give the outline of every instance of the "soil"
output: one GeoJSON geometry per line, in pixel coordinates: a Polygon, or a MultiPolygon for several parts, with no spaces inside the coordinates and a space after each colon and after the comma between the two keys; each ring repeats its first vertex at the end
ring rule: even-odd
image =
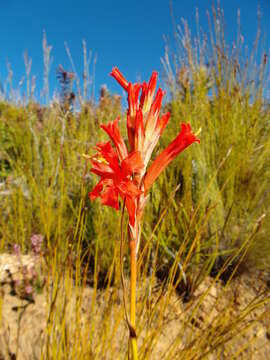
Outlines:
{"type": "MultiPolygon", "coordinates": [[[[251,324],[246,330],[237,334],[225,344],[219,347],[219,352],[215,349],[210,350],[202,357],[198,356],[193,359],[265,359],[270,359],[270,310],[269,289],[264,273],[256,271],[251,274],[244,274],[232,281],[224,292],[224,284],[209,277],[204,280],[196,290],[194,294],[194,299],[201,299],[199,303],[195,301],[188,303],[183,303],[181,299],[176,293],[170,298],[170,302],[162,316],[164,320],[161,333],[155,346],[151,353],[150,359],[160,359],[160,355],[170,346],[172,339],[176,338],[180,328],[190,315],[195,303],[198,308],[185,335],[179,344],[179,359],[184,359],[183,355],[180,355],[188,342],[188,338],[197,334],[204,334],[209,328],[221,314],[231,312],[233,318],[238,319],[235,315],[241,311],[260,293],[264,293],[262,304],[259,308],[255,307],[245,318],[245,322],[251,324]]],[[[40,359],[44,346],[46,324],[48,320],[48,295],[44,290],[39,293],[33,291],[34,282],[37,278],[36,270],[38,266],[36,257],[29,255],[23,255],[19,256],[8,254],[1,254],[0,260],[0,360],[30,360],[40,359]]],[[[94,288],[86,287],[83,291],[81,306],[82,322],[86,323],[89,319],[89,304],[94,295],[94,288]]],[[[99,291],[95,315],[96,319],[103,320],[107,295],[104,290],[99,291]]],[[[71,294],[69,301],[67,313],[70,324],[74,324],[74,317],[76,312],[75,295],[71,294]]],[[[115,313],[120,313],[123,317],[121,289],[119,290],[114,306],[115,313]]],[[[125,339],[127,330],[124,322],[117,330],[119,339],[125,339]]],[[[142,330],[139,337],[143,339],[146,335],[142,330]]],[[[138,298],[145,291],[139,288],[138,298]]],[[[125,340],[122,340],[123,346],[127,346],[125,340]]],[[[120,340],[114,345],[120,347],[120,340]]]]}

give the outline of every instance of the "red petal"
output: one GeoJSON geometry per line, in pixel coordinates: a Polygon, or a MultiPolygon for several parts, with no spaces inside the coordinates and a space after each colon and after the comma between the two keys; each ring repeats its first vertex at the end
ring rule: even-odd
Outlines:
{"type": "Polygon", "coordinates": [[[143,148],[144,138],[145,133],[144,132],[144,127],[142,110],[140,108],[137,112],[135,122],[135,133],[134,137],[135,145],[135,150],[140,150],[140,152],[143,148]]]}
{"type": "Polygon", "coordinates": [[[158,75],[159,74],[155,71],[154,70],[149,81],[148,88],[148,92],[149,92],[148,96],[151,97],[153,97],[156,87],[158,75]]]}
{"type": "Polygon", "coordinates": [[[119,168],[118,161],[118,157],[110,142],[106,142],[108,143],[98,143],[96,146],[97,149],[100,154],[108,163],[108,165],[114,169],[115,169],[119,168]]]}
{"type": "Polygon", "coordinates": [[[118,192],[114,186],[108,186],[101,194],[101,202],[104,206],[105,205],[115,208],[117,210],[119,209],[118,194],[118,192]]]}
{"type": "Polygon", "coordinates": [[[140,99],[140,107],[142,110],[145,100],[145,99],[147,95],[148,86],[146,82],[143,82],[142,86],[141,84],[142,91],[140,99]]]}
{"type": "Polygon", "coordinates": [[[164,93],[159,87],[155,99],[151,106],[151,108],[148,114],[145,126],[145,133],[147,138],[151,140],[151,139],[156,128],[159,117],[159,114],[161,106],[162,100],[164,93]]]}
{"type": "Polygon", "coordinates": [[[158,119],[156,126],[156,131],[158,131],[160,137],[163,132],[169,120],[170,116],[170,112],[167,112],[167,113],[163,115],[160,119],[158,119]]]}
{"type": "Polygon", "coordinates": [[[91,201],[92,200],[93,200],[100,196],[100,194],[103,189],[103,180],[100,180],[99,182],[94,188],[91,192],[90,191],[88,195],[91,201]]]}
{"type": "Polygon", "coordinates": [[[134,139],[135,137],[135,118],[132,118],[128,113],[127,115],[127,126],[128,138],[131,151],[132,150],[134,149],[135,143],[134,139]]]}
{"type": "Polygon", "coordinates": [[[119,117],[112,122],[110,122],[106,125],[102,124],[101,127],[109,136],[113,142],[117,150],[120,160],[123,160],[128,154],[128,152],[124,141],[120,133],[120,131],[118,125],[119,117]]]}
{"type": "Polygon", "coordinates": [[[114,176],[114,172],[111,167],[106,164],[102,163],[100,163],[92,159],[91,158],[92,168],[89,170],[93,173],[97,175],[102,177],[111,178],[114,176]]]}
{"type": "Polygon", "coordinates": [[[129,222],[132,227],[134,226],[135,222],[136,205],[135,200],[132,198],[127,197],[126,200],[125,204],[129,215],[129,222]]]}
{"type": "Polygon", "coordinates": [[[157,114],[156,113],[160,111],[161,106],[163,97],[165,95],[165,91],[164,93],[161,88],[159,88],[156,95],[154,102],[153,102],[150,110],[153,115],[157,114]]]}
{"type": "Polygon", "coordinates": [[[141,171],[139,170],[142,170],[144,166],[144,164],[142,160],[141,153],[138,151],[133,151],[135,152],[131,152],[122,162],[121,165],[121,169],[125,177],[126,176],[134,174],[132,173],[137,173],[141,171]]]}
{"type": "Polygon", "coordinates": [[[133,84],[129,83],[128,88],[128,97],[129,111],[129,115],[132,117],[136,116],[136,112],[138,107],[138,99],[141,87],[141,85],[139,84],[133,84]]]}
{"type": "Polygon", "coordinates": [[[111,73],[109,74],[114,77],[121,86],[127,91],[128,87],[128,82],[122,74],[117,67],[114,67],[111,73]]]}
{"type": "Polygon", "coordinates": [[[143,102],[143,113],[144,113],[148,112],[151,106],[153,99],[156,87],[158,75],[158,73],[154,71],[152,74],[148,84],[146,93],[145,94],[145,98],[143,102]]]}
{"type": "Polygon", "coordinates": [[[181,124],[181,131],[177,137],[169,144],[167,148],[162,151],[154,161],[150,167],[145,177],[144,182],[145,192],[148,191],[151,186],[156,179],[160,174],[169,164],[177,155],[194,142],[200,142],[200,140],[191,132],[191,128],[190,124],[181,124]]]}
{"type": "Polygon", "coordinates": [[[123,199],[128,196],[131,197],[135,198],[142,194],[142,192],[131,180],[129,181],[123,181],[118,184],[117,187],[123,199]]]}
{"type": "Polygon", "coordinates": [[[136,114],[139,107],[138,100],[141,87],[141,85],[139,84],[133,84],[129,83],[128,90],[128,102],[129,106],[127,116],[127,125],[128,137],[131,151],[132,150],[134,149],[135,124],[136,114]]]}

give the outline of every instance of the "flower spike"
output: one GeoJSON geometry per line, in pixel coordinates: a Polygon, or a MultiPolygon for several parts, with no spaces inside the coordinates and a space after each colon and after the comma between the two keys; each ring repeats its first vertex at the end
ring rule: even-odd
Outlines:
{"type": "Polygon", "coordinates": [[[102,179],[90,194],[90,198],[93,199],[100,196],[103,204],[119,209],[116,200],[119,194],[121,198],[126,200],[126,205],[130,218],[130,225],[132,228],[135,223],[135,217],[141,218],[141,214],[144,207],[146,195],[153,183],[174,158],[186,148],[194,142],[200,142],[196,134],[192,133],[190,124],[182,124],[180,133],[157,157],[153,162],[147,172],[147,167],[155,147],[167,124],[171,114],[168,112],[160,117],[160,113],[163,97],[165,93],[160,87],[155,94],[158,73],[154,71],[148,83],[138,84],[133,84],[127,81],[117,67],[114,67],[111,74],[127,92],[128,96],[127,127],[129,146],[129,151],[120,133],[118,124],[119,117],[106,125],[101,125],[101,127],[109,136],[115,148],[113,148],[109,142],[96,144],[97,154],[90,159],[92,166],[91,172],[97,174],[102,179]],[[132,213],[137,212],[136,216],[132,213]],[[136,187],[137,191],[133,191],[136,187]]]}

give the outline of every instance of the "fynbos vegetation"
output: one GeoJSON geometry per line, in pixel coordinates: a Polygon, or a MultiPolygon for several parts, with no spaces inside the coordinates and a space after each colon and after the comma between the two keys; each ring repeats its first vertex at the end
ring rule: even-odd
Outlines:
{"type": "MultiPolygon", "coordinates": [[[[209,19],[208,35],[202,33],[193,41],[187,23],[176,31],[176,49],[173,54],[167,49],[163,60],[165,84],[168,96],[161,113],[166,121],[166,113],[170,112],[170,120],[153,154],[154,160],[179,132],[179,123],[189,123],[195,132],[200,129],[200,145],[192,145],[171,163],[158,178],[145,178],[149,199],[145,206],[140,231],[140,249],[137,254],[137,308],[136,333],[138,337],[138,351],[133,349],[139,359],[234,359],[264,358],[260,349],[269,349],[269,285],[267,277],[270,271],[270,213],[270,112],[266,90],[268,86],[268,53],[259,52],[260,32],[253,49],[246,52],[240,29],[233,45],[225,43],[223,12],[215,9],[209,19]]],[[[81,90],[78,74],[58,68],[60,97],[43,106],[34,102],[30,76],[31,62],[26,56],[28,83],[28,101],[12,101],[15,91],[4,95],[0,104],[0,252],[0,278],[3,290],[0,294],[0,358],[23,359],[23,353],[29,359],[127,359],[128,355],[123,297],[135,302],[123,288],[121,279],[130,275],[127,223],[134,227],[133,211],[118,216],[111,208],[102,206],[98,201],[90,202],[88,194],[97,183],[98,177],[90,171],[91,165],[84,157],[96,155],[96,142],[106,143],[108,139],[100,126],[114,121],[120,115],[119,126],[126,145],[133,140],[131,129],[126,130],[126,115],[121,108],[121,98],[102,88],[100,99],[95,102],[87,96],[92,93],[87,52],[84,42],[84,81],[81,90]],[[15,260],[16,270],[9,268],[9,256],[15,260]],[[14,305],[6,316],[8,303],[14,305]],[[20,302],[12,304],[16,295],[20,302]],[[13,289],[7,292],[6,285],[13,289]],[[17,317],[13,322],[11,314],[17,317]]],[[[51,49],[44,35],[44,97],[49,98],[48,76],[51,49]]],[[[155,159],[146,169],[155,168],[155,159]]],[[[114,196],[114,208],[119,205],[114,196]]],[[[127,200],[123,195],[121,205],[127,200]]]]}

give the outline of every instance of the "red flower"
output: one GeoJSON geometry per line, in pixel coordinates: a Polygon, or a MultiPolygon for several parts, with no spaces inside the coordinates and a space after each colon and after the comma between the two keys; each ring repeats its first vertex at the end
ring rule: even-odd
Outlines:
{"type": "Polygon", "coordinates": [[[114,67],[111,73],[109,74],[114,77],[125,90],[127,90],[129,82],[128,84],[128,82],[121,73],[117,67],[114,67]]]}
{"type": "Polygon", "coordinates": [[[139,110],[138,103],[139,95],[141,87],[141,85],[137,84],[132,85],[134,84],[129,83],[128,90],[128,100],[129,108],[127,114],[127,129],[130,148],[132,150],[134,149],[135,141],[135,126],[137,111],[139,110]]]}
{"type": "Polygon", "coordinates": [[[98,154],[91,159],[92,166],[91,171],[102,178],[99,182],[89,194],[90,199],[93,200],[100,196],[102,204],[113,207],[117,210],[119,209],[118,196],[120,195],[123,200],[126,199],[126,203],[129,214],[130,222],[134,226],[136,209],[136,199],[142,192],[136,185],[132,179],[133,174],[139,172],[143,166],[142,160],[139,152],[132,152],[124,159],[119,163],[117,154],[109,142],[105,143],[99,143],[96,148],[97,148],[98,154]]]}
{"type": "Polygon", "coordinates": [[[140,107],[141,107],[144,114],[149,111],[149,110],[151,106],[155,91],[156,87],[158,74],[157,72],[153,72],[150,79],[148,84],[144,82],[142,85],[142,93],[140,101],[140,107]]]}
{"type": "Polygon", "coordinates": [[[144,189],[146,193],[150,188],[153,183],[160,174],[169,164],[177,155],[194,142],[200,142],[196,135],[191,132],[191,128],[190,124],[184,124],[184,122],[181,126],[181,130],[179,134],[167,147],[167,148],[162,151],[154,161],[150,167],[144,179],[144,189]]]}
{"type": "Polygon", "coordinates": [[[111,122],[106,125],[101,125],[101,128],[108,134],[115,146],[116,147],[119,158],[122,160],[127,157],[128,153],[125,143],[122,137],[121,136],[118,125],[119,117],[112,122],[111,122]]]}

